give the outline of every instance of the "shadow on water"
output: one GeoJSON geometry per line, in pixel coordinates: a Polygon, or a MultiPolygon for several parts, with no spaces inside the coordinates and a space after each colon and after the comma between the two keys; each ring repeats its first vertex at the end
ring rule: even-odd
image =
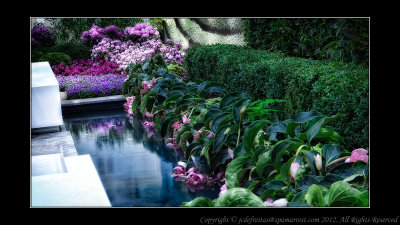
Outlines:
{"type": "Polygon", "coordinates": [[[141,124],[141,118],[127,116],[123,109],[112,109],[108,110],[80,112],[75,114],[64,116],[65,128],[71,132],[78,155],[90,154],[110,201],[113,206],[162,207],[167,206],[171,207],[181,206],[182,202],[190,201],[198,196],[205,196],[213,199],[219,196],[219,185],[194,192],[189,191],[185,183],[174,180],[171,175],[176,164],[183,157],[180,151],[167,148],[159,134],[147,133],[141,124]]]}

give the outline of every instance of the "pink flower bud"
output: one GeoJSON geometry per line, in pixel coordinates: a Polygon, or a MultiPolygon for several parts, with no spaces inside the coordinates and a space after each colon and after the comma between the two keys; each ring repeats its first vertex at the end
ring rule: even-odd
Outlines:
{"type": "Polygon", "coordinates": [[[294,179],[300,166],[300,164],[295,161],[293,161],[290,168],[290,177],[291,175],[294,179]]]}

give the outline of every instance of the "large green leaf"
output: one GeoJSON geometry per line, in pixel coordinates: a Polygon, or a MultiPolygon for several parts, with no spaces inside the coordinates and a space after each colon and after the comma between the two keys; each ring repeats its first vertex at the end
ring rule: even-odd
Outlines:
{"type": "Polygon", "coordinates": [[[307,139],[309,144],[310,144],[312,139],[319,133],[320,129],[324,122],[326,117],[324,116],[319,116],[317,117],[316,117],[307,123],[306,128],[307,139]]]}
{"type": "Polygon", "coordinates": [[[344,140],[338,133],[330,129],[326,128],[322,128],[318,131],[320,132],[314,137],[315,139],[331,141],[339,142],[343,142],[344,140]]]}
{"type": "Polygon", "coordinates": [[[216,134],[217,129],[219,125],[222,121],[226,119],[227,116],[232,116],[230,115],[225,114],[221,114],[215,118],[212,122],[210,128],[213,133],[216,134]]]}
{"type": "Polygon", "coordinates": [[[212,166],[211,165],[211,163],[209,154],[210,146],[212,146],[214,141],[214,140],[207,142],[203,148],[201,152],[201,156],[204,155],[206,157],[208,165],[212,166]]]}
{"type": "Polygon", "coordinates": [[[258,132],[262,129],[266,127],[269,123],[269,121],[265,120],[260,120],[253,122],[245,131],[243,140],[244,148],[248,154],[253,152],[254,140],[258,132]]]}
{"type": "Polygon", "coordinates": [[[271,152],[272,151],[268,151],[260,155],[256,164],[256,170],[259,176],[262,177],[263,177],[263,169],[268,165],[272,165],[271,152]]]}
{"type": "Polygon", "coordinates": [[[233,92],[225,95],[221,100],[220,105],[220,109],[221,109],[240,99],[243,98],[249,98],[249,95],[245,93],[241,92],[233,92]]]}
{"type": "Polygon", "coordinates": [[[172,122],[179,120],[180,117],[175,113],[171,112],[173,113],[167,113],[163,118],[161,121],[160,126],[161,128],[160,133],[162,137],[165,137],[169,128],[168,125],[172,122]]]}
{"type": "Polygon", "coordinates": [[[323,207],[327,205],[325,199],[323,195],[322,188],[321,186],[314,184],[312,185],[311,185],[307,192],[305,196],[305,199],[308,205],[311,206],[318,206],[323,207]]]}
{"type": "Polygon", "coordinates": [[[328,139],[341,140],[341,138],[336,132],[327,130],[322,130],[324,131],[320,132],[322,126],[325,126],[326,124],[334,119],[339,118],[343,116],[343,114],[339,113],[335,115],[330,117],[329,117],[322,115],[316,117],[307,123],[306,128],[306,132],[309,145],[311,141],[311,140],[319,134],[320,136],[318,137],[323,138],[325,138],[324,137],[328,139]]]}
{"type": "Polygon", "coordinates": [[[275,169],[279,172],[281,168],[281,157],[285,154],[289,152],[296,152],[299,147],[304,143],[298,139],[290,138],[291,139],[287,139],[280,141],[273,146],[272,149],[271,157],[274,163],[274,165],[275,169]]]}
{"type": "Polygon", "coordinates": [[[296,187],[299,189],[304,191],[309,189],[311,185],[315,184],[319,184],[321,180],[319,176],[311,175],[308,174],[306,175],[300,179],[296,187]]]}
{"type": "Polygon", "coordinates": [[[226,124],[217,130],[214,140],[214,146],[213,146],[215,151],[219,151],[219,150],[222,146],[222,144],[226,141],[227,135],[225,132],[226,130],[230,128],[230,124],[226,124]]]}
{"type": "Polygon", "coordinates": [[[311,111],[309,112],[302,112],[297,114],[294,119],[294,122],[299,123],[304,123],[310,120],[311,120],[316,117],[322,115],[322,114],[316,111],[311,111]]]}
{"type": "Polygon", "coordinates": [[[238,124],[239,124],[241,116],[242,118],[244,113],[240,113],[240,112],[243,107],[247,107],[251,102],[251,100],[249,99],[242,99],[235,103],[234,107],[233,105],[232,114],[233,119],[237,125],[238,124]]]}
{"type": "Polygon", "coordinates": [[[350,184],[344,181],[339,181],[332,184],[325,196],[325,201],[326,199],[327,206],[335,206],[340,207],[353,206],[355,202],[356,203],[358,198],[361,193],[360,191],[350,186],[350,184]]]}
{"type": "Polygon", "coordinates": [[[312,174],[317,175],[318,173],[318,171],[315,164],[315,156],[319,153],[313,150],[310,151],[308,151],[304,153],[304,156],[311,169],[312,173],[312,174]]]}
{"type": "Polygon", "coordinates": [[[226,170],[225,177],[226,181],[225,182],[227,188],[229,189],[233,188],[238,187],[238,184],[237,175],[242,168],[251,157],[250,154],[247,153],[245,154],[233,159],[228,165],[226,170]]]}
{"type": "Polygon", "coordinates": [[[258,190],[258,193],[261,198],[261,199],[265,199],[274,192],[276,191],[280,192],[284,190],[287,186],[287,184],[286,184],[280,180],[273,180],[268,182],[264,185],[258,190]]]}
{"type": "Polygon", "coordinates": [[[249,190],[245,188],[233,188],[228,190],[223,194],[219,197],[215,203],[215,207],[264,207],[265,205],[263,201],[256,195],[249,190]]]}
{"type": "Polygon", "coordinates": [[[183,206],[186,207],[212,207],[214,206],[214,202],[210,199],[206,197],[198,197],[193,200],[189,202],[183,202],[183,206]]]}
{"type": "Polygon", "coordinates": [[[322,157],[325,161],[325,165],[339,158],[339,157],[344,151],[342,146],[335,144],[327,144],[323,146],[321,151],[322,157]]]}

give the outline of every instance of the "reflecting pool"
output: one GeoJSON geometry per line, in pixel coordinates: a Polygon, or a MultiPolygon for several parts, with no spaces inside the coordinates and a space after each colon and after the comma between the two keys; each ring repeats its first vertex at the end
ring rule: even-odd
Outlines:
{"type": "Polygon", "coordinates": [[[65,128],[71,132],[78,155],[90,154],[112,206],[121,207],[170,207],[181,206],[182,202],[190,201],[199,196],[204,196],[213,199],[218,197],[219,189],[218,185],[193,192],[189,190],[185,182],[176,181],[171,176],[173,169],[183,157],[180,151],[167,148],[161,137],[145,131],[141,124],[141,118],[127,116],[121,108],[97,111],[87,111],[64,116],[65,128]]]}

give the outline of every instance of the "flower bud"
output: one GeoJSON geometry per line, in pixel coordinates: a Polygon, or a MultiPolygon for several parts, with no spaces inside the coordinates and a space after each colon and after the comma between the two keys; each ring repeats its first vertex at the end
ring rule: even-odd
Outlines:
{"type": "Polygon", "coordinates": [[[322,168],[322,159],[318,153],[315,157],[315,165],[317,169],[317,170],[321,170],[322,168]]]}
{"type": "Polygon", "coordinates": [[[247,108],[247,106],[243,106],[241,110],[240,111],[241,114],[243,114],[247,108]]]}
{"type": "Polygon", "coordinates": [[[300,166],[300,164],[298,162],[294,161],[293,161],[290,168],[290,177],[291,175],[294,179],[295,177],[295,176],[300,166]]]}

